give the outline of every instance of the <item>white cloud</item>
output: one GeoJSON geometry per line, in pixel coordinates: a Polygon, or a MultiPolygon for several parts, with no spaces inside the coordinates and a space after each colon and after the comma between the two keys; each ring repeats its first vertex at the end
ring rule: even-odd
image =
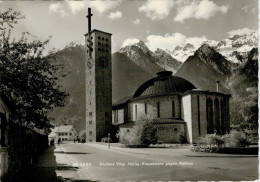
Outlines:
{"type": "Polygon", "coordinates": [[[164,50],[168,49],[169,50],[173,50],[177,45],[181,46],[185,46],[188,43],[190,43],[194,45],[196,49],[197,48],[200,47],[203,42],[207,40],[208,39],[204,36],[200,37],[186,37],[186,36],[179,33],[174,33],[171,35],[167,35],[163,36],[157,35],[150,35],[147,37],[147,41],[146,45],[148,46],[150,50],[154,51],[158,48],[160,48],[164,50]]]}
{"type": "Polygon", "coordinates": [[[135,44],[139,42],[141,40],[139,40],[135,38],[129,38],[131,39],[127,39],[122,43],[121,47],[125,47],[126,46],[135,44]]]}
{"type": "Polygon", "coordinates": [[[105,12],[118,6],[122,1],[123,0],[118,0],[114,1],[108,0],[104,1],[96,0],[94,1],[87,1],[87,3],[86,4],[97,11],[97,12],[101,14],[105,12]]]}
{"type": "Polygon", "coordinates": [[[108,17],[110,19],[118,19],[122,17],[122,12],[118,11],[114,12],[111,12],[108,17]]]}
{"type": "Polygon", "coordinates": [[[141,12],[144,12],[146,16],[152,19],[153,20],[160,20],[166,18],[169,14],[174,5],[174,1],[170,0],[148,0],[144,5],[139,8],[140,13],[141,12]]]}
{"type": "Polygon", "coordinates": [[[59,13],[63,17],[71,15],[71,14],[74,15],[79,12],[84,10],[84,11],[88,12],[87,11],[88,6],[101,15],[109,10],[114,8],[118,6],[122,1],[123,0],[111,1],[91,1],[87,0],[83,1],[71,1],[65,0],[67,1],[52,3],[49,7],[49,12],[52,13],[59,13]]]}
{"type": "Polygon", "coordinates": [[[140,19],[136,19],[133,23],[136,24],[140,24],[140,19]]]}
{"type": "Polygon", "coordinates": [[[240,35],[244,35],[244,34],[248,35],[252,33],[258,31],[254,29],[244,28],[240,28],[242,29],[238,29],[230,31],[228,33],[229,36],[240,35]]]}
{"type": "Polygon", "coordinates": [[[69,14],[66,9],[66,8],[63,3],[57,2],[59,3],[54,3],[49,6],[49,12],[52,13],[58,13],[63,17],[69,16],[69,14]]]}
{"type": "Polygon", "coordinates": [[[195,1],[188,5],[178,8],[178,12],[175,18],[174,17],[174,21],[177,21],[183,23],[184,20],[187,19],[193,18],[198,19],[204,19],[206,20],[212,17],[218,12],[224,14],[227,12],[228,8],[228,6],[217,6],[214,2],[207,0],[203,0],[201,1],[195,1]]]}
{"type": "Polygon", "coordinates": [[[72,14],[75,14],[80,11],[84,9],[85,9],[85,2],[83,1],[66,1],[72,12],[72,14]]]}

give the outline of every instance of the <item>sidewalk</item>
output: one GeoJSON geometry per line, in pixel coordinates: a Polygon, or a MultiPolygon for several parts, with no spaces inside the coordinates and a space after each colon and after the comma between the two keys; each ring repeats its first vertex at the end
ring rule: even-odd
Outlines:
{"type": "Polygon", "coordinates": [[[169,147],[163,148],[165,147],[159,147],[152,148],[154,147],[144,148],[129,148],[121,147],[120,145],[116,145],[112,143],[110,146],[110,148],[108,147],[108,143],[94,142],[90,142],[92,143],[86,143],[86,145],[92,145],[98,148],[105,150],[112,150],[118,152],[128,153],[135,154],[142,154],[146,155],[155,154],[161,154],[166,153],[164,154],[169,154],[169,152],[173,150],[176,152],[176,150],[180,151],[180,153],[182,153],[181,151],[186,151],[189,147],[190,146],[185,146],[169,147]]]}

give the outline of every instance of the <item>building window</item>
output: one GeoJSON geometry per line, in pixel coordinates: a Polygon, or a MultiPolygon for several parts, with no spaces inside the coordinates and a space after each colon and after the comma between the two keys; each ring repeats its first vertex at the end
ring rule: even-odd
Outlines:
{"type": "Polygon", "coordinates": [[[92,124],[92,121],[89,121],[89,124],[92,124]]]}
{"type": "Polygon", "coordinates": [[[145,114],[147,114],[147,104],[146,103],[144,104],[145,110],[145,114]]]}
{"type": "Polygon", "coordinates": [[[72,136],[72,133],[69,133],[70,136],[72,136]]]}
{"type": "Polygon", "coordinates": [[[69,135],[67,134],[69,133],[65,133],[65,136],[69,135]]]}
{"type": "Polygon", "coordinates": [[[106,38],[106,41],[108,41],[108,38],[106,38]]]}
{"type": "Polygon", "coordinates": [[[178,128],[174,128],[174,131],[177,132],[178,132],[178,128]]]}
{"type": "Polygon", "coordinates": [[[89,116],[92,116],[92,112],[89,112],[89,116]]]}
{"type": "Polygon", "coordinates": [[[137,105],[135,105],[135,117],[137,120],[137,105]]]}
{"type": "Polygon", "coordinates": [[[99,39],[102,37],[98,36],[98,40],[99,39]]]}
{"type": "Polygon", "coordinates": [[[89,135],[92,135],[92,131],[89,131],[89,135]]]}
{"type": "Polygon", "coordinates": [[[115,110],[114,115],[114,123],[118,123],[118,110],[115,110]]]}
{"type": "Polygon", "coordinates": [[[211,98],[208,98],[206,101],[206,105],[207,121],[207,134],[213,134],[214,132],[214,128],[213,113],[213,102],[211,98]]]}
{"type": "Polygon", "coordinates": [[[172,101],[172,117],[175,117],[175,103],[176,102],[172,101]]]}
{"type": "Polygon", "coordinates": [[[157,117],[160,118],[160,102],[157,102],[157,117]]]}
{"type": "Polygon", "coordinates": [[[104,40],[104,37],[102,37],[102,40],[104,40]]]}

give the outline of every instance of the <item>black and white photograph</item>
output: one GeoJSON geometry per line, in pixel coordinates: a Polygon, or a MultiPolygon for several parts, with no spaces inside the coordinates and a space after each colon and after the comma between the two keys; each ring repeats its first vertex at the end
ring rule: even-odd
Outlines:
{"type": "Polygon", "coordinates": [[[0,182],[115,182],[200,181],[259,181],[258,88],[258,64],[259,0],[83,0],[79,1],[61,0],[31,0],[10,1],[0,0],[0,182]]]}

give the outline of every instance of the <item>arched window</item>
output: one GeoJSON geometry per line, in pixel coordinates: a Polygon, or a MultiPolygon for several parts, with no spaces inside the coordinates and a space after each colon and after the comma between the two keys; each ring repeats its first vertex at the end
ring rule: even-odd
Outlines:
{"type": "Polygon", "coordinates": [[[157,117],[160,118],[160,102],[157,102],[157,117]]]}
{"type": "Polygon", "coordinates": [[[214,132],[213,117],[213,103],[212,99],[208,98],[206,101],[206,105],[207,121],[207,132],[208,134],[212,134],[214,132]]]}
{"type": "Polygon", "coordinates": [[[176,102],[172,101],[172,117],[173,117],[177,116],[175,114],[175,103],[176,102]]]}
{"type": "Polygon", "coordinates": [[[214,102],[214,112],[215,110],[214,116],[215,122],[214,129],[217,134],[220,134],[220,107],[219,100],[216,98],[214,102]]]}
{"type": "Polygon", "coordinates": [[[220,103],[221,107],[221,134],[225,134],[226,132],[226,128],[225,113],[225,107],[224,102],[225,101],[221,100],[221,105],[220,103]]]}

